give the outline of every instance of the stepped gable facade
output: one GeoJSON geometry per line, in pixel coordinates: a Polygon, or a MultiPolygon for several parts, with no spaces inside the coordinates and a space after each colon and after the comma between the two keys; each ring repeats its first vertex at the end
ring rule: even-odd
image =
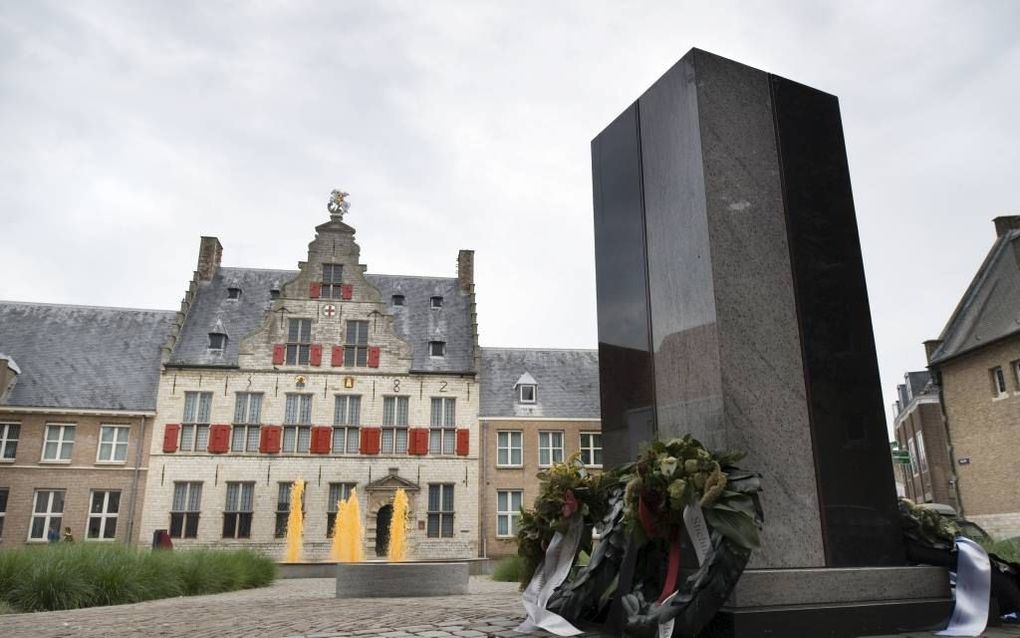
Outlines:
{"type": "Polygon", "coordinates": [[[174,318],[174,312],[0,301],[0,548],[47,542],[64,536],[66,530],[74,540],[138,542],[143,497],[148,475],[148,451],[154,420],[161,345],[174,318]]]}
{"type": "Polygon", "coordinates": [[[996,239],[939,337],[925,343],[930,371],[938,386],[948,432],[949,453],[958,502],[963,514],[1000,539],[1020,535],[1020,494],[1012,487],[1020,467],[1020,457],[1017,453],[1017,426],[1020,421],[1020,216],[1002,216],[994,219],[996,239]]]}
{"type": "Polygon", "coordinates": [[[538,472],[552,464],[570,459],[575,454],[590,470],[599,471],[602,466],[602,441],[600,412],[598,351],[591,350],[483,348],[481,352],[480,381],[482,390],[480,411],[482,484],[481,489],[481,532],[486,556],[498,556],[516,553],[515,537],[521,506],[531,509],[539,488],[538,472]]]}
{"type": "Polygon", "coordinates": [[[347,208],[330,205],[330,220],[318,226],[305,258],[295,271],[221,267],[223,249],[217,238],[202,237],[197,268],[163,348],[155,430],[150,447],[152,480],[147,485],[143,535],[166,529],[178,546],[252,546],[276,555],[282,554],[293,481],[304,480],[304,557],[311,560],[327,558],[338,502],[356,490],[365,529],[366,556],[383,555],[387,547],[394,491],[402,486],[409,496],[408,549],[414,559],[475,557],[479,554],[478,504],[479,396],[477,365],[478,353],[472,251],[460,251],[454,278],[367,274],[353,228],[342,220],[347,208]]]}

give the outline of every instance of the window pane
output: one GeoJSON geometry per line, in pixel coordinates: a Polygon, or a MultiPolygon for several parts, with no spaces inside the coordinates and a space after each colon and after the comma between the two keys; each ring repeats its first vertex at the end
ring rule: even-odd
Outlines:
{"type": "Polygon", "coordinates": [[[501,446],[498,450],[498,455],[497,464],[501,465],[505,465],[509,464],[509,450],[501,446]]]}
{"type": "Polygon", "coordinates": [[[99,538],[100,536],[102,520],[100,517],[90,517],[88,521],[88,530],[87,534],[88,538],[99,538]]]}
{"type": "Polygon", "coordinates": [[[201,483],[190,483],[189,495],[188,510],[192,512],[196,512],[200,511],[201,491],[201,483]]]}
{"type": "Polygon", "coordinates": [[[440,508],[440,485],[429,485],[429,492],[428,511],[438,511],[440,508]]]}
{"type": "Polygon", "coordinates": [[[186,423],[194,423],[197,412],[197,393],[193,392],[185,392],[185,403],[183,421],[186,423]]]}
{"type": "Polygon", "coordinates": [[[208,426],[196,426],[196,434],[195,451],[203,451],[207,449],[208,445],[208,426]]]}
{"type": "Polygon", "coordinates": [[[502,512],[507,510],[509,506],[508,503],[508,499],[509,493],[505,491],[497,491],[497,510],[502,512]]]}
{"type": "Polygon", "coordinates": [[[298,452],[308,452],[310,444],[310,428],[304,427],[300,427],[298,433],[298,452]]]}
{"type": "Polygon", "coordinates": [[[511,450],[511,464],[516,465],[522,465],[522,450],[519,448],[515,448],[511,450]]]}
{"type": "Polygon", "coordinates": [[[247,429],[247,450],[252,452],[257,451],[259,447],[260,429],[258,426],[249,426],[247,429]]]}
{"type": "Polygon", "coordinates": [[[453,537],[453,524],[454,522],[452,514],[443,514],[442,517],[442,526],[441,537],[453,537]]]}
{"type": "Polygon", "coordinates": [[[172,511],[182,511],[185,507],[187,491],[187,487],[185,483],[175,483],[174,488],[174,493],[172,507],[172,511]]]}
{"type": "Polygon", "coordinates": [[[107,513],[118,513],[119,509],[120,491],[114,491],[108,492],[107,505],[107,513]]]}
{"type": "Polygon", "coordinates": [[[409,399],[406,397],[398,397],[397,404],[397,425],[406,426],[408,423],[409,399]]]}
{"type": "Polygon", "coordinates": [[[498,524],[497,535],[502,536],[509,536],[508,521],[508,516],[499,515],[498,518],[498,524]]]}
{"type": "Polygon", "coordinates": [[[353,454],[358,452],[359,446],[359,430],[356,428],[349,428],[347,431],[348,440],[347,441],[347,453],[353,454]]]}
{"type": "Polygon", "coordinates": [[[452,454],[455,449],[455,429],[443,429],[443,453],[448,454],[452,454]]]}
{"type": "Polygon", "coordinates": [[[297,434],[295,429],[297,428],[290,427],[284,428],[283,437],[283,443],[282,447],[284,452],[294,452],[297,434]]]}
{"type": "Polygon", "coordinates": [[[201,393],[199,401],[198,423],[208,424],[210,420],[211,403],[212,393],[201,393]]]}
{"type": "Polygon", "coordinates": [[[232,431],[231,451],[236,452],[243,452],[245,443],[246,431],[244,427],[240,426],[235,426],[232,431]]]}

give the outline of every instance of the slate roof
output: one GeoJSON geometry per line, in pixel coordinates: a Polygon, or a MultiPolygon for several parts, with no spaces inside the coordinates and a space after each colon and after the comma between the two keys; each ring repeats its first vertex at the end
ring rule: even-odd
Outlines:
{"type": "Polygon", "coordinates": [[[948,322],[939,338],[943,343],[933,352],[929,364],[934,365],[976,349],[1001,338],[1020,333],[1020,246],[1020,230],[1008,230],[998,237],[948,322]]]}
{"type": "Polygon", "coordinates": [[[598,352],[593,350],[521,349],[482,348],[479,380],[481,391],[480,417],[600,418],[598,352]],[[515,384],[527,372],[537,383],[536,404],[519,403],[515,384]]]}
{"type": "Polygon", "coordinates": [[[175,313],[171,311],[125,309],[0,301],[0,350],[16,360],[21,370],[6,406],[147,411],[154,410],[158,378],[160,373],[160,348],[166,338],[175,313]]]}
{"type": "Polygon", "coordinates": [[[401,294],[405,297],[403,306],[389,306],[394,315],[395,332],[410,343],[413,350],[412,371],[439,372],[474,372],[473,339],[468,295],[460,291],[457,278],[426,277],[366,274],[366,279],[381,292],[382,302],[389,302],[394,294],[401,294]],[[442,341],[446,343],[445,356],[441,358],[430,358],[427,350],[429,341],[442,341]],[[430,306],[432,296],[443,296],[442,308],[432,310],[430,306]]]}
{"type": "Polygon", "coordinates": [[[271,304],[270,291],[281,287],[299,273],[295,270],[277,270],[223,267],[219,269],[211,281],[198,283],[196,295],[178,339],[167,362],[167,366],[196,366],[237,367],[239,346],[243,337],[257,328],[263,320],[271,304]],[[214,332],[221,326],[228,338],[225,350],[221,353],[208,351],[209,332],[214,332]],[[239,299],[229,299],[228,289],[232,287],[241,288],[239,299]]]}
{"type": "MultiPolygon", "coordinates": [[[[173,366],[237,367],[238,363],[238,348],[243,337],[259,327],[271,304],[270,290],[281,286],[298,275],[297,270],[268,270],[248,268],[221,267],[211,281],[199,283],[195,299],[167,364],[173,366]],[[224,352],[208,352],[209,333],[217,331],[220,325],[228,337],[224,352]],[[242,288],[240,299],[232,300],[228,296],[229,287],[242,288]]],[[[401,276],[374,274],[365,274],[367,281],[380,290],[382,302],[389,303],[394,294],[405,295],[404,306],[390,306],[397,335],[409,342],[413,350],[412,372],[474,372],[472,351],[473,341],[468,295],[459,291],[457,278],[401,276]],[[446,352],[443,358],[430,358],[427,345],[430,340],[446,341],[446,352]],[[443,304],[441,309],[430,309],[431,296],[443,296],[443,304]]]]}

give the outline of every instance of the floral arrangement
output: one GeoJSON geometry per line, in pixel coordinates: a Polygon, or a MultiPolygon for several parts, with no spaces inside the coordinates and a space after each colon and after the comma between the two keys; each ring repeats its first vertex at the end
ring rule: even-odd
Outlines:
{"type": "MultiPolygon", "coordinates": [[[[606,496],[607,488],[619,481],[615,473],[596,474],[589,472],[579,458],[579,454],[575,454],[562,463],[555,464],[539,473],[540,491],[532,510],[523,510],[521,516],[517,534],[518,552],[522,559],[521,582],[522,588],[530,581],[535,571],[544,558],[546,548],[556,531],[565,532],[574,516],[580,514],[588,527],[605,516],[608,500],[606,496]]],[[[591,553],[590,528],[580,548],[591,553]]]]}
{"type": "Polygon", "coordinates": [[[626,480],[625,505],[626,518],[631,532],[648,538],[667,537],[684,526],[683,513],[686,506],[700,506],[709,525],[740,546],[751,550],[760,545],[756,516],[755,502],[749,493],[729,489],[729,478],[725,468],[730,468],[743,457],[743,453],[713,454],[697,440],[688,435],[665,442],[655,440],[642,453],[626,480]]]}

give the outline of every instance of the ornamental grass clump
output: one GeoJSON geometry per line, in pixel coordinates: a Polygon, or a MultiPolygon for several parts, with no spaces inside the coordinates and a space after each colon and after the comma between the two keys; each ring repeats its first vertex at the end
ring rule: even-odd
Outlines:
{"type": "Polygon", "coordinates": [[[44,611],[130,603],[177,596],[213,593],[269,585],[276,577],[276,565],[271,559],[249,550],[234,551],[190,550],[169,552],[142,550],[121,545],[82,543],[51,545],[0,551],[0,602],[18,612],[44,611]]]}

